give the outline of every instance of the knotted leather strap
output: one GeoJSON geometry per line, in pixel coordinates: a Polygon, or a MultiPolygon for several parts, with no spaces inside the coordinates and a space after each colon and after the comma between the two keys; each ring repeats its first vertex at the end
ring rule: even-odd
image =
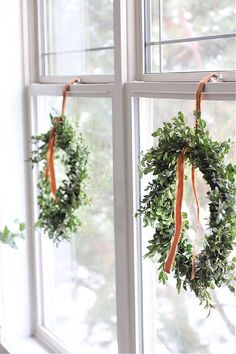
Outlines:
{"type": "MultiPolygon", "coordinates": [[[[51,129],[49,139],[47,154],[47,163],[45,172],[45,176],[49,179],[51,192],[52,197],[57,201],[56,194],[57,189],[56,184],[56,178],[54,164],[54,151],[56,136],[56,126],[54,125],[51,129]]],[[[63,93],[62,107],[61,112],[61,116],[55,118],[56,124],[60,123],[61,119],[65,112],[66,106],[66,102],[70,87],[70,85],[75,84],[73,83],[79,82],[79,79],[74,79],[69,82],[64,86],[63,93]]]]}

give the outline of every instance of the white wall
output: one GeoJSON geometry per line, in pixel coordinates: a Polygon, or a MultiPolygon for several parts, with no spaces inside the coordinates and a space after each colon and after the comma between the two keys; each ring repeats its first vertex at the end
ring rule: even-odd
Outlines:
{"type": "MultiPolygon", "coordinates": [[[[21,9],[21,0],[0,0],[0,7],[0,120],[0,224],[1,230],[6,223],[10,227],[16,217],[25,222],[25,178],[24,129],[26,116],[24,104],[25,98],[25,93],[23,73],[22,36],[21,9]]],[[[27,310],[30,297],[27,293],[29,273],[28,272],[28,263],[26,250],[27,246],[27,242],[19,239],[18,246],[18,250],[12,250],[9,246],[0,244],[0,283],[2,288],[0,302],[1,307],[0,318],[0,324],[3,328],[3,335],[15,340],[28,336],[30,333],[30,324],[29,311],[27,310]]]]}

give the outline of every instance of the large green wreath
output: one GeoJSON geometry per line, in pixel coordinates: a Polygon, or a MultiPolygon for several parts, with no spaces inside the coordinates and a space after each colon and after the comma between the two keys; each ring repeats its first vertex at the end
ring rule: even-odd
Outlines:
{"type": "MultiPolygon", "coordinates": [[[[230,140],[221,143],[212,139],[206,129],[205,120],[199,119],[199,126],[195,129],[188,126],[184,114],[180,111],[177,117],[173,118],[172,123],[164,123],[163,127],[154,132],[153,136],[158,137],[158,141],[141,159],[141,175],[152,174],[152,179],[147,186],[138,213],[143,215],[144,226],[150,225],[155,228],[155,233],[149,243],[147,257],[155,258],[159,265],[159,281],[165,283],[168,278],[164,267],[174,230],[174,212],[176,181],[176,166],[177,160],[184,148],[188,147],[185,154],[185,163],[193,165],[201,171],[204,179],[211,189],[208,193],[210,215],[208,225],[209,229],[204,241],[204,247],[196,259],[196,274],[195,279],[191,280],[192,262],[192,245],[188,239],[189,220],[186,213],[182,213],[183,225],[181,236],[172,270],[177,281],[176,285],[179,293],[181,287],[192,290],[206,308],[214,307],[210,290],[225,284],[232,292],[236,291],[232,283],[236,280],[235,269],[236,257],[229,257],[235,245],[236,233],[236,216],[235,212],[236,190],[235,184],[236,174],[236,166],[225,163],[225,155],[229,152],[231,145],[230,140]]],[[[197,119],[201,118],[198,113],[194,112],[197,119]]]]}
{"type": "Polygon", "coordinates": [[[47,154],[51,130],[43,134],[32,137],[32,140],[34,148],[31,157],[32,164],[37,164],[42,163],[39,174],[38,183],[38,188],[39,192],[38,197],[39,214],[36,226],[42,229],[54,242],[58,243],[63,240],[69,240],[72,233],[76,232],[81,223],[76,213],[78,208],[86,204],[88,200],[85,191],[85,181],[87,177],[87,170],[88,150],[85,144],[82,135],[77,133],[66,116],[62,115],[59,119],[51,116],[51,121],[55,129],[56,140],[55,141],[55,159],[60,161],[60,164],[64,166],[65,172],[65,176],[56,192],[56,201],[51,195],[50,184],[48,179],[45,174],[47,162],[47,154]]]}

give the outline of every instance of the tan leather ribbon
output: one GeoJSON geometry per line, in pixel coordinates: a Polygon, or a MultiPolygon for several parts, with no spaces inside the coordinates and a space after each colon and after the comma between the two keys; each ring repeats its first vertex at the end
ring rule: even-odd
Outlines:
{"type": "Polygon", "coordinates": [[[168,256],[165,263],[165,267],[164,268],[167,273],[170,273],[175,257],[182,229],[182,205],[184,190],[184,159],[185,151],[187,150],[184,149],[181,154],[178,158],[177,163],[177,188],[176,192],[175,209],[175,230],[168,256]]]}
{"type": "MultiPolygon", "coordinates": [[[[170,273],[176,255],[177,249],[181,234],[182,228],[182,206],[184,187],[184,156],[189,147],[185,147],[180,155],[177,160],[177,177],[176,190],[175,213],[175,229],[170,248],[165,262],[164,269],[167,273],[170,273]]],[[[193,246],[192,257],[192,265],[191,280],[195,279],[196,273],[195,267],[196,255],[196,246],[198,235],[199,228],[200,224],[200,210],[197,192],[195,177],[195,169],[192,165],[191,177],[194,196],[196,207],[197,223],[196,234],[193,246]]],[[[199,83],[197,87],[196,94],[196,112],[197,112],[195,124],[196,130],[199,126],[199,119],[201,115],[201,103],[202,93],[204,89],[206,83],[214,76],[217,74],[211,74],[202,79],[199,83]]]]}
{"type": "MultiPolygon", "coordinates": [[[[196,183],[195,178],[195,169],[193,165],[192,167],[192,187],[193,189],[196,208],[196,212],[197,222],[195,237],[193,245],[192,254],[192,265],[191,280],[195,280],[194,279],[196,275],[196,248],[198,237],[199,230],[200,226],[200,208],[198,199],[196,183]]],[[[202,79],[199,83],[197,87],[196,94],[196,111],[197,115],[195,117],[195,128],[197,129],[199,126],[199,120],[201,116],[201,107],[202,93],[205,87],[205,84],[209,81],[214,77],[217,77],[217,74],[213,73],[213,74],[208,75],[202,79]]]]}
{"type": "Polygon", "coordinates": [[[194,241],[193,245],[192,254],[192,265],[191,280],[193,280],[195,278],[196,274],[195,264],[196,258],[196,246],[198,238],[199,229],[200,225],[200,208],[198,198],[196,183],[195,178],[195,170],[194,166],[192,166],[191,173],[192,186],[194,194],[195,203],[196,207],[196,211],[197,221],[196,232],[194,241]]]}
{"type": "MultiPolygon", "coordinates": [[[[45,172],[45,176],[49,179],[50,185],[51,194],[53,199],[57,200],[56,193],[57,189],[56,184],[56,178],[54,164],[54,149],[56,137],[56,126],[54,125],[51,129],[49,138],[47,154],[47,163],[45,172]]],[[[79,79],[74,79],[67,83],[64,87],[63,92],[63,96],[61,114],[60,116],[55,118],[56,124],[60,123],[61,119],[65,112],[66,106],[66,102],[70,87],[70,85],[75,84],[73,83],[79,82],[79,79]]]]}
{"type": "MultiPolygon", "coordinates": [[[[216,73],[208,75],[201,80],[200,81],[197,87],[195,95],[196,97],[196,112],[201,114],[201,105],[202,93],[205,87],[205,84],[214,77],[217,77],[217,74],[216,73]]],[[[196,116],[195,127],[197,128],[199,124],[199,120],[196,116]]]]}
{"type": "Polygon", "coordinates": [[[56,182],[54,164],[54,154],[55,134],[55,127],[53,127],[50,132],[47,154],[47,162],[45,174],[46,177],[49,178],[51,193],[53,198],[56,199],[56,194],[55,196],[56,190],[56,182]]]}

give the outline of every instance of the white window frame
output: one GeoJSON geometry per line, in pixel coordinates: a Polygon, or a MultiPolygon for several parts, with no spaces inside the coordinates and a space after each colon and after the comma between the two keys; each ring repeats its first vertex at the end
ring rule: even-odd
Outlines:
{"type": "MultiPolygon", "coordinates": [[[[143,0],[114,0],[114,75],[102,75],[80,76],[82,84],[70,88],[71,96],[78,97],[110,97],[112,101],[113,124],[114,192],[115,236],[116,278],[117,326],[117,333],[119,353],[143,353],[142,314],[142,277],[140,231],[140,224],[138,220],[134,220],[133,215],[137,208],[139,200],[139,184],[137,172],[138,132],[137,118],[138,114],[138,106],[137,101],[139,97],[162,98],[173,98],[194,99],[197,82],[209,72],[145,74],[144,69],[144,35],[143,0]]],[[[41,71],[42,37],[40,14],[40,1],[22,0],[22,12],[24,19],[24,36],[25,80],[29,85],[27,98],[28,102],[28,128],[27,144],[34,129],[36,116],[35,97],[44,95],[61,96],[64,85],[72,76],[43,76],[41,71]]],[[[32,334],[37,339],[45,344],[50,352],[70,352],[64,344],[42,326],[42,282],[41,251],[39,237],[30,232],[28,236],[29,251],[32,255],[32,273],[30,285],[34,290],[34,298],[31,305],[31,309],[37,309],[32,315],[32,334]]],[[[207,83],[203,97],[209,99],[236,100],[236,71],[230,71],[220,72],[223,82],[207,83]]],[[[27,199],[36,209],[35,200],[35,191],[32,184],[32,189],[28,191],[27,199]]],[[[32,224],[34,219],[34,212],[29,217],[32,224]]],[[[31,182],[34,177],[31,172],[31,182]]],[[[28,153],[30,148],[28,144],[28,153]]]]}
{"type": "MultiPolygon", "coordinates": [[[[217,72],[221,77],[223,81],[236,81],[236,70],[230,70],[210,71],[200,71],[178,72],[170,72],[150,73],[146,73],[145,57],[149,55],[145,49],[145,44],[147,40],[150,42],[147,37],[147,32],[150,30],[147,27],[147,21],[145,21],[145,14],[147,5],[152,0],[137,0],[136,17],[136,24],[137,36],[136,41],[138,68],[138,76],[137,80],[152,82],[175,81],[181,82],[190,81],[199,81],[205,76],[209,74],[217,72]]],[[[197,40],[211,39],[224,38],[235,37],[236,41],[236,33],[229,33],[225,34],[208,36],[201,36],[193,38],[188,38],[173,40],[162,40],[159,35],[159,40],[157,43],[163,44],[170,43],[182,43],[197,40]]],[[[158,0],[159,6],[159,21],[162,22],[162,6],[163,0],[158,0]]],[[[149,5],[149,11],[151,11],[150,4],[149,5]]],[[[160,55],[161,57],[161,50],[160,55]]]]}
{"type": "MultiPolygon", "coordinates": [[[[129,147],[132,151],[132,155],[128,154],[129,163],[133,170],[132,181],[130,177],[129,183],[132,187],[133,195],[133,214],[140,208],[141,192],[141,183],[139,174],[137,168],[139,161],[140,147],[139,112],[140,108],[139,103],[139,98],[170,99],[174,99],[195,100],[195,94],[198,83],[194,82],[130,82],[126,84],[128,107],[132,107],[132,111],[129,118],[129,136],[132,136],[132,143],[129,144],[129,147]]],[[[144,348],[144,338],[143,323],[144,319],[143,310],[142,270],[142,258],[143,260],[141,233],[141,221],[139,217],[133,220],[130,220],[130,224],[133,223],[134,242],[135,258],[136,262],[135,267],[136,311],[136,349],[136,353],[147,353],[144,348]]],[[[207,83],[204,91],[202,95],[202,100],[229,101],[236,101],[236,84],[232,82],[217,82],[215,83],[207,83]]],[[[146,111],[150,111],[150,107],[146,107],[146,111]]],[[[149,346],[153,349],[152,345],[149,346]]]]}
{"type": "MultiPolygon", "coordinates": [[[[117,102],[118,89],[112,84],[99,84],[95,85],[83,84],[71,87],[70,93],[70,97],[106,97],[112,99],[112,104],[113,118],[112,122],[113,130],[113,179],[114,189],[115,241],[116,273],[116,292],[117,314],[117,332],[119,349],[120,353],[128,350],[133,353],[135,345],[131,338],[135,335],[131,332],[134,327],[134,296],[131,285],[134,278],[133,274],[132,257],[126,250],[131,250],[132,240],[127,237],[127,228],[126,221],[128,213],[126,205],[128,192],[125,181],[125,165],[124,167],[125,145],[124,136],[122,132],[126,130],[123,125],[123,115],[118,113],[119,109],[117,102]],[[129,311],[133,306],[133,312],[129,311]]],[[[70,351],[59,339],[43,326],[43,308],[42,301],[43,297],[42,280],[42,265],[41,260],[42,258],[41,241],[40,237],[35,231],[31,238],[31,246],[34,251],[35,257],[34,261],[35,277],[36,281],[35,285],[36,289],[35,304],[36,311],[34,335],[40,340],[60,352],[66,353],[70,351]]],[[[63,85],[59,84],[32,84],[29,88],[29,98],[31,114],[31,134],[35,134],[38,119],[35,99],[38,96],[61,96],[63,89],[63,85]]],[[[34,205],[33,210],[37,210],[37,190],[34,183],[31,192],[31,205],[34,205]]],[[[36,180],[37,171],[33,171],[32,180],[36,180]]]]}
{"type": "MultiPolygon", "coordinates": [[[[58,76],[49,75],[45,75],[45,68],[44,61],[43,57],[45,56],[45,42],[46,40],[44,34],[44,28],[45,8],[44,4],[45,0],[37,0],[37,5],[34,11],[37,15],[38,22],[37,31],[38,35],[38,39],[37,44],[38,42],[37,50],[38,54],[39,80],[40,83],[64,83],[70,81],[72,78],[71,74],[67,76],[63,76],[57,75],[58,76]]],[[[114,74],[92,75],[79,75],[79,73],[75,73],[72,77],[80,76],[81,82],[86,83],[110,83],[114,82],[114,74]]]]}
{"type": "MultiPolygon", "coordinates": [[[[134,301],[135,297],[134,282],[134,258],[132,232],[128,228],[134,226],[127,223],[127,215],[132,215],[132,210],[129,189],[127,182],[126,163],[126,136],[122,133],[126,131],[127,119],[124,118],[125,112],[125,108],[124,83],[127,82],[127,46],[126,29],[123,28],[126,23],[126,0],[114,0],[114,11],[115,73],[112,79],[116,79],[114,83],[110,83],[111,79],[104,75],[98,78],[96,75],[92,76],[80,76],[82,84],[70,88],[71,96],[78,97],[110,97],[112,100],[112,109],[113,117],[112,121],[113,129],[113,167],[115,234],[116,281],[117,330],[118,346],[120,352],[134,353],[136,351],[135,334],[135,305],[134,301]]],[[[34,253],[34,276],[36,280],[34,285],[36,289],[35,294],[35,304],[36,312],[34,320],[34,336],[53,350],[61,352],[69,352],[69,349],[54,336],[42,326],[42,274],[40,242],[36,235],[31,235],[31,248],[34,253]]],[[[65,83],[72,77],[41,77],[39,71],[37,80],[37,75],[33,77],[30,81],[40,83],[29,85],[28,96],[31,128],[28,139],[34,130],[36,113],[34,97],[46,95],[60,96],[64,86],[60,83],[65,83]]],[[[31,203],[36,209],[35,200],[35,190],[32,189],[30,193],[31,203]]],[[[38,8],[33,8],[29,9],[35,14],[37,14],[38,8]]],[[[40,61],[36,59],[36,65],[40,65],[40,61]]],[[[31,47],[34,47],[34,43],[31,42],[31,47]]],[[[39,27],[34,30],[39,32],[39,27]]],[[[40,53],[39,48],[36,53],[40,53]]],[[[39,54],[34,59],[39,58],[39,54]]],[[[34,216],[30,217],[33,221],[34,216]]],[[[39,7],[39,0],[37,4],[39,7]]]]}

